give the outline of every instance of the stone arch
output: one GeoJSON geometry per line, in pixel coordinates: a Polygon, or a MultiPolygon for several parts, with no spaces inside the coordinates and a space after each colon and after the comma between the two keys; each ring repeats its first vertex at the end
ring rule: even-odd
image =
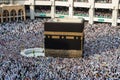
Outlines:
{"type": "Polygon", "coordinates": [[[12,9],[10,13],[10,16],[17,16],[16,10],[12,9]]]}
{"type": "Polygon", "coordinates": [[[3,22],[9,21],[9,11],[7,10],[3,10],[3,22]]]}
{"type": "Polygon", "coordinates": [[[17,14],[16,10],[12,9],[10,13],[11,19],[11,21],[15,21],[17,19],[16,16],[17,18],[17,14]]]}
{"type": "Polygon", "coordinates": [[[18,15],[23,15],[24,14],[22,9],[19,9],[18,11],[18,15]]]}
{"type": "Polygon", "coordinates": [[[19,9],[18,12],[18,20],[23,20],[23,18],[24,14],[23,9],[19,9]]]}

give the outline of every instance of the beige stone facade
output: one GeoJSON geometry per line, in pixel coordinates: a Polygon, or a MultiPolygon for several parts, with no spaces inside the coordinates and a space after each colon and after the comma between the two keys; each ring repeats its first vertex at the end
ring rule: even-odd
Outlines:
{"type": "Polygon", "coordinates": [[[22,5],[14,5],[16,4],[12,5],[2,5],[4,4],[0,5],[0,23],[3,22],[8,22],[22,20],[26,20],[25,7],[22,5]]]}

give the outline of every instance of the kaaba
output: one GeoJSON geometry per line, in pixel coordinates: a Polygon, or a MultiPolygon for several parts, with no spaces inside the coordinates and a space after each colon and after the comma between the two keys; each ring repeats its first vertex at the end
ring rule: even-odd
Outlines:
{"type": "Polygon", "coordinates": [[[69,58],[82,57],[83,51],[84,34],[83,29],[84,31],[84,20],[82,19],[78,19],[66,18],[62,19],[58,18],[56,18],[50,21],[46,22],[45,21],[44,31],[45,29],[44,33],[45,37],[45,56],[60,57],[65,57],[69,58]]]}

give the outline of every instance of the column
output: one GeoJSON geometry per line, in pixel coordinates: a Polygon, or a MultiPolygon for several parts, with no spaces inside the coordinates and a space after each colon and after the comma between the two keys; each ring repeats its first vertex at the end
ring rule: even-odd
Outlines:
{"type": "Polygon", "coordinates": [[[7,14],[7,12],[5,12],[5,17],[4,15],[5,19],[5,23],[6,22],[8,21],[8,17],[9,17],[7,14]]]}
{"type": "Polygon", "coordinates": [[[1,7],[1,24],[3,21],[3,9],[1,7]]]}
{"type": "Polygon", "coordinates": [[[117,22],[118,12],[119,0],[113,1],[115,0],[112,0],[113,9],[112,14],[112,26],[117,26],[117,22]]]}
{"type": "Polygon", "coordinates": [[[21,12],[23,11],[21,11],[19,16],[22,21],[23,19],[24,13],[21,12]]]}
{"type": "Polygon", "coordinates": [[[55,0],[51,0],[51,18],[55,18],[55,0]]]}
{"type": "Polygon", "coordinates": [[[90,5],[89,12],[89,24],[93,24],[94,20],[94,6],[95,0],[89,0],[90,5]]]}
{"type": "Polygon", "coordinates": [[[69,17],[72,18],[73,16],[73,0],[68,0],[69,4],[69,17]]]}
{"type": "Polygon", "coordinates": [[[34,9],[34,5],[30,5],[30,19],[35,19],[34,9]]]}
{"type": "Polygon", "coordinates": [[[10,11],[9,12],[9,22],[11,22],[11,18],[10,11]]]}
{"type": "Polygon", "coordinates": [[[3,15],[1,15],[1,24],[3,21],[3,15]]]}
{"type": "Polygon", "coordinates": [[[10,0],[10,4],[13,4],[13,0],[10,0]]]}
{"type": "Polygon", "coordinates": [[[24,5],[23,12],[24,20],[26,20],[26,16],[25,7],[24,5]]]}
{"type": "Polygon", "coordinates": [[[112,26],[117,26],[117,19],[118,13],[118,9],[113,9],[112,14],[112,26]]]}
{"type": "Polygon", "coordinates": [[[29,0],[30,2],[30,19],[35,19],[35,13],[34,4],[34,0],[29,0]]]}
{"type": "Polygon", "coordinates": [[[18,12],[15,14],[17,14],[16,17],[18,22],[18,12]]]}

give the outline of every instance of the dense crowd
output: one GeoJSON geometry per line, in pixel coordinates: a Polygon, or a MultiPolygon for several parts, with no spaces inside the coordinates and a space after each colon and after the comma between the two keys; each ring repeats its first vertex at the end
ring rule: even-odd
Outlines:
{"type": "Polygon", "coordinates": [[[35,47],[43,47],[44,43],[44,34],[43,36],[44,29],[44,25],[43,23],[48,20],[46,19],[39,19],[35,20],[31,20],[16,22],[6,23],[0,24],[0,80],[120,80],[120,31],[119,26],[114,27],[109,24],[102,23],[98,23],[91,25],[86,23],[85,26],[84,31],[85,35],[84,48],[84,58],[60,58],[46,57],[28,58],[20,55],[20,53],[21,49],[35,47]]]}
{"type": "MultiPolygon", "coordinates": [[[[94,16],[98,18],[106,18],[111,19],[112,17],[112,10],[110,9],[97,9],[96,7],[95,11],[94,16]]],[[[73,15],[78,16],[89,17],[89,9],[87,8],[83,8],[75,7],[73,11],[74,11],[73,14],[73,15]]],[[[39,7],[41,6],[36,6],[35,9],[35,13],[41,13],[38,15],[46,15],[47,13],[50,14],[51,13],[51,9],[50,6],[43,6],[39,7]]],[[[55,13],[56,14],[69,15],[69,8],[67,7],[60,6],[56,6],[55,13]]],[[[120,15],[118,13],[118,19],[120,15]]],[[[30,12],[28,10],[25,12],[30,12]]]]}
{"type": "Polygon", "coordinates": [[[50,13],[51,11],[51,10],[50,6],[46,6],[40,7],[41,6],[36,6],[35,12],[38,13],[50,13]]]}
{"type": "Polygon", "coordinates": [[[89,10],[86,8],[74,8],[74,15],[87,17],[89,16],[89,10]]]}
{"type": "Polygon", "coordinates": [[[68,7],[63,7],[57,6],[56,9],[56,14],[59,14],[68,15],[69,13],[68,7]]]}
{"type": "Polygon", "coordinates": [[[112,10],[104,9],[96,9],[95,12],[95,17],[106,18],[112,18],[112,10]]]}

